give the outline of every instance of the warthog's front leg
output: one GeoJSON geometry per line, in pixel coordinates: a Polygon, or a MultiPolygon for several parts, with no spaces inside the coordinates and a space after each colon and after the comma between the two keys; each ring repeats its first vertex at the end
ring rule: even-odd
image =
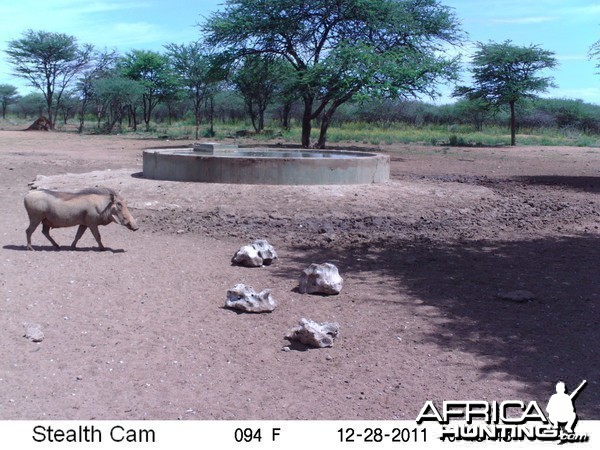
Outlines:
{"type": "Polygon", "coordinates": [[[99,246],[100,250],[104,250],[105,248],[102,243],[101,240],[100,234],[97,226],[95,225],[90,225],[90,231],[91,231],[99,246]]]}
{"type": "Polygon", "coordinates": [[[76,245],[86,230],[87,228],[88,227],[84,225],[80,225],[78,228],[75,238],[71,245],[71,248],[74,249],[76,248],[76,245]]]}
{"type": "Polygon", "coordinates": [[[59,249],[60,247],[54,240],[50,235],[49,230],[50,232],[50,228],[47,224],[43,223],[42,232],[47,239],[51,242],[55,249],[59,249]]]}

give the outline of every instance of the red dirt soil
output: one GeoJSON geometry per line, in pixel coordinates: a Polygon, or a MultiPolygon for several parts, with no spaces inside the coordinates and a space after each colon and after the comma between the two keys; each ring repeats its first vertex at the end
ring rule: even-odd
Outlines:
{"type": "Polygon", "coordinates": [[[383,184],[348,186],[265,186],[188,183],[148,180],[141,177],[143,148],[180,144],[118,136],[92,136],[0,130],[0,197],[2,201],[0,260],[0,419],[414,419],[427,400],[537,400],[544,408],[560,379],[571,389],[587,378],[588,384],[575,401],[579,419],[600,419],[599,359],[600,301],[600,150],[596,148],[529,147],[468,149],[408,146],[365,147],[392,155],[392,181],[383,184]],[[53,230],[52,235],[63,248],[56,252],[38,229],[33,235],[34,251],[26,251],[27,216],[21,200],[37,176],[36,186],[63,189],[105,186],[121,191],[141,229],[135,233],[115,224],[100,229],[107,251],[100,252],[88,230],[75,250],[70,249],[76,228],[53,230]],[[299,273],[312,262],[336,263],[345,282],[341,295],[327,297],[298,294],[299,273]],[[240,314],[224,308],[227,290],[240,282],[261,290],[270,287],[280,306],[271,314],[240,314]],[[340,335],[331,348],[309,349],[283,339],[301,318],[340,323],[340,335]],[[237,249],[259,237],[269,240],[281,258],[271,266],[254,269],[232,266],[230,260],[237,249]],[[499,291],[529,290],[536,299],[521,303],[499,298],[499,291]],[[41,325],[46,338],[38,344],[25,338],[25,323],[41,325]]]}

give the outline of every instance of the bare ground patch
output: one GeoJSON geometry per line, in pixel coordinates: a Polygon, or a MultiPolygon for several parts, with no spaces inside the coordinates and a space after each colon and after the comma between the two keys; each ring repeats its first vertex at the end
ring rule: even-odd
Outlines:
{"type": "Polygon", "coordinates": [[[337,186],[253,186],[164,182],[141,178],[141,149],[159,144],[130,138],[0,131],[0,193],[5,209],[1,223],[0,296],[1,319],[0,418],[7,419],[210,419],[413,419],[426,400],[471,399],[539,401],[544,406],[560,378],[572,389],[584,378],[590,383],[575,403],[581,419],[600,419],[598,338],[600,289],[597,267],[600,256],[600,150],[565,148],[440,149],[431,147],[382,147],[392,154],[392,181],[381,185],[337,186]],[[38,186],[71,189],[102,184],[122,191],[141,228],[136,234],[115,225],[100,229],[108,252],[96,252],[92,235],[85,234],[77,251],[68,250],[76,229],[52,231],[63,250],[55,252],[38,230],[33,237],[34,252],[25,251],[26,216],[21,199],[36,176],[38,186]],[[340,323],[340,336],[331,349],[282,351],[285,333],[302,317],[340,323]],[[343,292],[335,297],[304,296],[296,292],[300,271],[312,262],[335,262],[345,280],[343,292]],[[271,288],[280,305],[271,315],[238,314],[223,308],[226,291],[238,282],[260,289],[271,288]],[[281,259],[271,267],[251,269],[230,266],[230,257],[244,243],[264,237],[275,246],[281,259]],[[499,299],[498,292],[519,289],[535,293],[535,299],[522,304],[499,299]],[[24,338],[24,323],[39,323],[45,339],[37,344],[24,338]]]}

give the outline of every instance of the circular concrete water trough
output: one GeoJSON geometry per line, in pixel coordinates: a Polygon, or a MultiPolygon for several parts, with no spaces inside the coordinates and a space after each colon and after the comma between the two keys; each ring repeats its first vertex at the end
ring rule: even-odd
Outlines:
{"type": "Polygon", "coordinates": [[[145,178],[175,181],[192,181],[196,182],[279,185],[333,185],[379,183],[389,180],[390,165],[389,156],[375,153],[348,151],[308,150],[253,148],[239,148],[235,146],[208,143],[206,144],[194,144],[193,148],[176,148],[148,149],[143,152],[143,174],[145,178]]]}

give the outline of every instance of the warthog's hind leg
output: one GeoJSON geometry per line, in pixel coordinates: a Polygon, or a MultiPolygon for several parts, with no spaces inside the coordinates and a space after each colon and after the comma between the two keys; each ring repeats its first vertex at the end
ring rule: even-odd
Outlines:
{"type": "Polygon", "coordinates": [[[50,232],[50,227],[44,223],[43,224],[42,232],[46,238],[50,241],[55,249],[59,249],[60,248],[59,246],[50,235],[49,230],[50,232]]]}
{"type": "Polygon", "coordinates": [[[74,249],[76,248],[76,245],[84,233],[87,229],[87,226],[83,225],[80,225],[78,228],[75,238],[71,245],[71,248],[74,249]]]}
{"type": "Polygon", "coordinates": [[[31,237],[33,233],[38,226],[40,222],[30,221],[30,226],[26,229],[27,247],[28,250],[33,250],[33,248],[31,242],[31,237]]]}

